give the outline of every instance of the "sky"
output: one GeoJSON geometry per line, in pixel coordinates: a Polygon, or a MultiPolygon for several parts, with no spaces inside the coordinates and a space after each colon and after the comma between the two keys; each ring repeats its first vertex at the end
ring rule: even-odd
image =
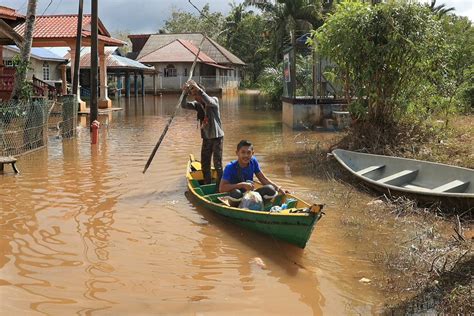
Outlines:
{"type": "MultiPolygon", "coordinates": [[[[133,34],[144,33],[154,33],[164,26],[164,21],[168,19],[173,9],[177,9],[197,13],[196,9],[186,0],[99,0],[99,17],[108,30],[112,33],[119,31],[126,31],[133,34]]],[[[38,0],[37,15],[61,14],[66,13],[72,14],[77,13],[78,7],[78,0],[38,0]]],[[[436,0],[437,4],[444,4],[448,7],[454,7],[457,15],[467,16],[474,22],[474,0],[436,0]]],[[[202,8],[206,3],[210,3],[210,10],[214,12],[221,12],[225,14],[229,12],[230,8],[229,4],[232,0],[192,0],[192,3],[199,8],[202,8]]],[[[14,8],[25,14],[28,0],[0,0],[0,5],[14,8]]],[[[90,13],[90,0],[84,0],[84,13],[90,13]]],[[[237,4],[241,3],[245,0],[233,0],[237,4]]],[[[429,0],[420,0],[424,2],[429,2],[429,0]]]]}

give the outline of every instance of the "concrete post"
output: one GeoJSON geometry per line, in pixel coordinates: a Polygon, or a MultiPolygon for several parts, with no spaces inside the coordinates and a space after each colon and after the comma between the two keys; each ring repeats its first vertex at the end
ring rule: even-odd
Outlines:
{"type": "Polygon", "coordinates": [[[99,108],[103,109],[106,108],[110,108],[112,107],[112,103],[110,99],[108,98],[107,81],[107,64],[104,45],[99,45],[99,59],[100,91],[99,108]]]}

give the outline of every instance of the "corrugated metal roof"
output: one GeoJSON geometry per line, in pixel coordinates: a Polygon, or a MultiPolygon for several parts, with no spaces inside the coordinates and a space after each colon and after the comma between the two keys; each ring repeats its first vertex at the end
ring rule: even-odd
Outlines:
{"type": "MultiPolygon", "coordinates": [[[[31,50],[31,57],[32,57],[39,60],[48,61],[54,61],[63,62],[67,61],[67,59],[56,54],[49,50],[49,49],[37,47],[32,47],[31,50]]],[[[8,49],[17,53],[21,52],[20,51],[18,47],[11,45],[3,47],[6,49],[8,49]]]]}
{"type": "MultiPolygon", "coordinates": [[[[185,40],[177,39],[139,59],[137,59],[141,62],[149,63],[166,62],[193,62],[197,53],[198,53],[198,48],[194,46],[191,42],[185,40]]],[[[208,56],[201,50],[198,56],[198,61],[206,63],[216,63],[213,59],[208,56]]]]}
{"type": "MultiPolygon", "coordinates": [[[[34,39],[53,39],[76,38],[78,18],[77,15],[47,15],[45,16],[36,16],[35,25],[33,36],[34,39]]],[[[125,42],[112,38],[99,19],[99,40],[100,40],[108,44],[124,46],[125,42]]],[[[82,33],[83,37],[90,37],[91,21],[91,15],[83,15],[83,31],[82,33]]],[[[25,22],[24,23],[15,27],[15,31],[20,34],[24,33],[25,22]]]]}
{"type": "MultiPolygon", "coordinates": [[[[174,33],[172,34],[152,34],[140,52],[137,58],[139,60],[144,56],[149,54],[170,43],[177,39],[181,39],[189,41],[196,47],[198,47],[204,35],[200,33],[174,33]]],[[[245,65],[245,63],[226,49],[214,41],[207,37],[206,37],[203,44],[202,49],[203,52],[217,63],[220,64],[228,64],[245,65]]]]}
{"type": "MultiPolygon", "coordinates": [[[[117,47],[106,47],[105,50],[107,68],[112,68],[110,69],[119,68],[137,69],[142,70],[153,71],[155,67],[149,67],[137,61],[121,56],[115,54],[117,47]]],[[[90,47],[83,47],[81,50],[80,68],[90,68],[91,60],[91,56],[90,47]]],[[[70,55],[68,54],[64,57],[70,59],[70,55]]],[[[70,63],[68,65],[70,68],[70,63]]]]}

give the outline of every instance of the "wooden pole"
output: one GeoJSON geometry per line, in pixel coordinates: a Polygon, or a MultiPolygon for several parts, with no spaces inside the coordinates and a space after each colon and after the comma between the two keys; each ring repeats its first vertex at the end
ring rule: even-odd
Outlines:
{"type": "Polygon", "coordinates": [[[83,0],[79,0],[78,19],[75,51],[74,70],[72,81],[73,84],[72,89],[72,94],[76,94],[79,95],[78,91],[79,87],[79,82],[80,62],[80,58],[81,44],[82,34],[83,12],[83,0]]]}
{"type": "MultiPolygon", "coordinates": [[[[181,103],[184,97],[184,91],[182,91],[178,102],[175,108],[175,110],[171,117],[169,119],[161,135],[150,156],[144,168],[143,172],[144,174],[150,165],[155,155],[169,128],[171,124],[181,105],[181,103]]],[[[192,78],[195,66],[200,52],[206,36],[203,33],[203,37],[200,43],[197,54],[196,55],[189,74],[188,81],[192,78]]]]}
{"type": "Polygon", "coordinates": [[[98,116],[98,0],[91,0],[91,69],[90,80],[91,84],[90,109],[90,122],[97,120],[98,116]]]}

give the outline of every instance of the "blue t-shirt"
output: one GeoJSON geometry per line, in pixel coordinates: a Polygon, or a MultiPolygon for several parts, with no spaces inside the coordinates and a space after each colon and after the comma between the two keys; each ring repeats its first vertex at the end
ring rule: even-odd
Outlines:
{"type": "Polygon", "coordinates": [[[259,164],[256,158],[252,157],[247,167],[243,168],[240,167],[237,160],[235,160],[227,164],[224,170],[222,178],[232,184],[235,184],[249,180],[253,181],[253,175],[261,172],[259,164]]]}

